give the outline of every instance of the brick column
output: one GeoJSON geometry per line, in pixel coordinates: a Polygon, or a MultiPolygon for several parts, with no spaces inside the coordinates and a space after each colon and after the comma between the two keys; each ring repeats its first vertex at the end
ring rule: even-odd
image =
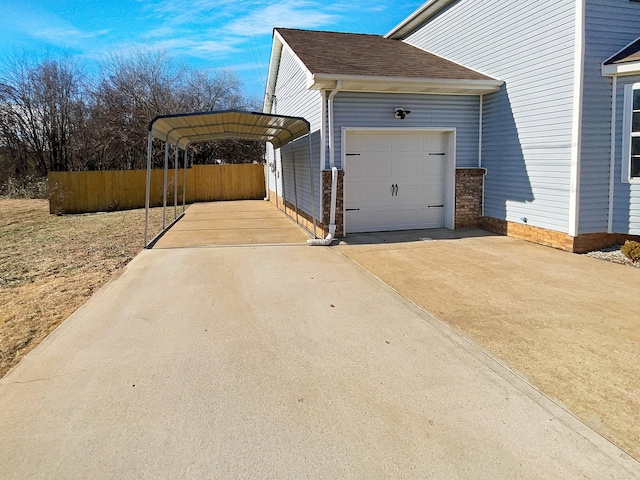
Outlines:
{"type": "MultiPolygon", "coordinates": [[[[331,195],[331,182],[332,174],[331,170],[324,170],[322,173],[322,197],[323,209],[321,223],[326,234],[328,231],[330,217],[331,195]]],[[[344,221],[343,214],[344,210],[343,205],[343,188],[344,170],[338,170],[337,192],[336,201],[336,211],[335,215],[336,229],[336,236],[344,236],[344,221]]]]}
{"type": "Polygon", "coordinates": [[[455,229],[468,228],[477,228],[481,226],[483,194],[483,183],[486,170],[482,168],[456,168],[455,187],[455,229]]]}

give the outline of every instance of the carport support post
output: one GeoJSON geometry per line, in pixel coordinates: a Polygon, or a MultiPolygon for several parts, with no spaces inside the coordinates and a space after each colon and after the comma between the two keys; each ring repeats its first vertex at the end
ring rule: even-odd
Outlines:
{"type": "Polygon", "coordinates": [[[148,242],[148,221],[150,202],[150,191],[151,169],[152,145],[152,131],[149,131],[148,136],[148,145],[147,164],[146,187],[145,210],[145,234],[144,245],[146,249],[148,242]]]}
{"type": "Polygon", "coordinates": [[[184,150],[183,160],[184,164],[183,183],[183,206],[182,210],[183,214],[185,212],[186,198],[186,177],[187,173],[188,153],[188,149],[189,145],[187,145],[184,150]]]}
{"type": "Polygon", "coordinates": [[[311,132],[309,128],[307,135],[308,136],[309,156],[309,162],[311,190],[312,210],[313,232],[314,238],[317,238],[316,227],[316,217],[315,194],[315,184],[313,170],[312,153],[312,149],[311,132]]]}
{"type": "MultiPolygon", "coordinates": [[[[293,150],[292,151],[291,155],[292,161],[293,174],[294,190],[295,214],[296,216],[296,223],[299,224],[298,211],[298,205],[297,184],[296,174],[295,161],[295,156],[293,150]]],[[[314,234],[315,236],[315,231],[314,234]]]]}
{"type": "Polygon", "coordinates": [[[177,217],[177,200],[178,188],[177,184],[178,180],[178,169],[179,153],[179,149],[177,144],[175,148],[174,169],[174,221],[177,217]]]}
{"type": "Polygon", "coordinates": [[[169,144],[167,140],[165,143],[164,167],[164,173],[163,196],[163,231],[166,226],[166,214],[167,194],[168,172],[168,166],[169,144]]]}

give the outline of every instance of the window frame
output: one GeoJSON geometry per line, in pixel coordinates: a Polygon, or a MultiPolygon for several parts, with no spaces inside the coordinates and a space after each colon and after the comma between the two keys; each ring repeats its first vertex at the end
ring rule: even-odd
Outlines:
{"type": "MultiPolygon", "coordinates": [[[[622,138],[622,183],[640,184],[640,175],[631,177],[631,169],[632,158],[631,154],[633,138],[640,138],[640,131],[632,132],[633,118],[633,101],[634,91],[640,95],[640,83],[628,84],[624,86],[623,115],[622,138]]],[[[634,110],[639,116],[640,110],[634,110]]],[[[640,157],[636,160],[640,163],[640,157]]]]}

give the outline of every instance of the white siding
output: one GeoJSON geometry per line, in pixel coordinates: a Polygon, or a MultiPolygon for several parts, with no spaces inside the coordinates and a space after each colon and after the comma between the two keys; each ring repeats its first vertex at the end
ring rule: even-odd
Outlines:
{"type": "MultiPolygon", "coordinates": [[[[585,14],[586,23],[582,146],[581,155],[581,184],[579,233],[603,232],[607,230],[609,187],[611,95],[612,79],[601,75],[601,63],[640,36],[640,4],[624,0],[587,0],[585,14]]],[[[620,205],[621,198],[617,196],[616,201],[616,213],[618,220],[620,208],[629,209],[620,205]]],[[[640,204],[636,203],[636,208],[640,208],[640,204]]]]}
{"type": "Polygon", "coordinates": [[[334,113],[335,157],[336,165],[341,168],[342,151],[341,146],[341,135],[342,127],[383,128],[420,128],[427,127],[456,129],[456,167],[478,167],[479,131],[479,96],[429,95],[393,94],[340,92],[335,97],[334,113]],[[411,111],[404,120],[394,119],[395,107],[401,107],[411,111]]]}
{"type": "Polygon", "coordinates": [[[622,161],[627,162],[629,159],[622,159],[622,129],[624,86],[627,84],[640,83],[640,76],[631,76],[629,77],[619,77],[618,81],[616,109],[616,127],[614,189],[613,232],[636,235],[640,235],[640,185],[626,183],[622,181],[622,161]]]}
{"type": "Polygon", "coordinates": [[[500,92],[485,96],[482,162],[488,173],[485,179],[485,215],[519,223],[526,217],[529,224],[565,232],[568,228],[571,141],[572,137],[574,38],[575,2],[571,0],[483,0],[480,9],[477,1],[462,0],[455,2],[405,39],[408,43],[504,81],[505,85],[500,92]]]}
{"type": "MultiPolygon", "coordinates": [[[[275,89],[275,100],[271,113],[275,114],[302,117],[311,123],[313,150],[312,157],[316,186],[316,216],[320,210],[320,147],[319,134],[321,115],[321,95],[319,91],[306,89],[306,73],[286,47],[282,53],[275,89]]],[[[282,149],[276,150],[275,155],[279,171],[284,168],[283,174],[278,180],[277,193],[282,196],[284,190],[285,197],[289,202],[294,203],[293,171],[292,158],[296,160],[296,182],[298,193],[298,205],[300,209],[310,214],[311,208],[310,184],[309,180],[308,137],[303,137],[282,149]],[[283,186],[282,180],[284,176],[285,182],[283,186]]],[[[275,177],[269,173],[269,189],[275,191],[275,177]]],[[[274,161],[272,149],[268,149],[268,162],[274,161]]]]}

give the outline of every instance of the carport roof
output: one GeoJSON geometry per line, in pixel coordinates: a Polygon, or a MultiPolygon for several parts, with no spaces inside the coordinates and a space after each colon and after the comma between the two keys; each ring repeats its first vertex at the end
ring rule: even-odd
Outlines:
{"type": "Polygon", "coordinates": [[[309,133],[310,125],[304,118],[234,110],[211,112],[200,112],[157,116],[149,123],[149,131],[153,137],[169,143],[181,149],[185,149],[190,144],[214,140],[229,139],[269,142],[276,148],[280,148],[294,140],[309,133]]]}

